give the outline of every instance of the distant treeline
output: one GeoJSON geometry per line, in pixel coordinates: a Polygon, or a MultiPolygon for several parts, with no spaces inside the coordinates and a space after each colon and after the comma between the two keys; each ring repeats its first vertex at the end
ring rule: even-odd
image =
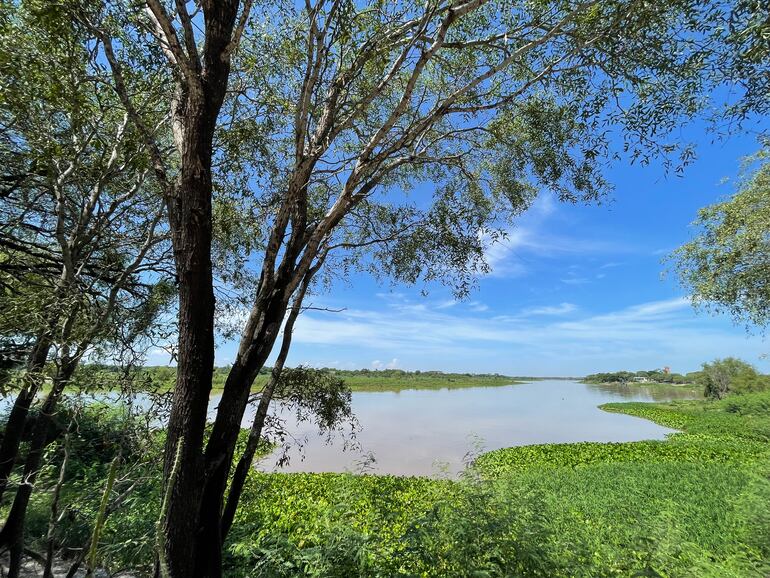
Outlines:
{"type": "Polygon", "coordinates": [[[583,381],[589,383],[616,383],[639,382],[666,383],[678,385],[697,383],[702,371],[693,372],[685,374],[666,372],[662,370],[656,369],[655,370],[639,371],[634,372],[628,371],[623,371],[591,374],[586,376],[583,381]]]}
{"type": "MultiPolygon", "coordinates": [[[[422,383],[457,382],[511,382],[524,378],[514,378],[497,373],[448,373],[440,371],[407,371],[400,369],[359,369],[351,370],[325,367],[319,369],[347,381],[354,389],[359,384],[371,381],[385,382],[396,381],[400,382],[417,381],[422,383]]],[[[176,379],[176,366],[145,366],[132,371],[135,383],[140,385],[144,381],[147,388],[156,388],[163,389],[173,387],[176,379]]],[[[112,383],[122,370],[116,366],[101,364],[89,364],[83,368],[93,378],[97,375],[103,376],[105,383],[112,383]]],[[[220,389],[224,387],[225,381],[230,370],[229,365],[214,368],[212,384],[213,389],[220,389]]],[[[272,371],[272,367],[263,367],[256,380],[257,385],[264,382],[272,371]]]]}

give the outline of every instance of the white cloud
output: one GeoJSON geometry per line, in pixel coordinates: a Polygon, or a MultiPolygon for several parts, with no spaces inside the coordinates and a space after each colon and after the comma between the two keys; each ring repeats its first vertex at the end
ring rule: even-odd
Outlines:
{"type": "Polygon", "coordinates": [[[308,314],[298,320],[294,340],[304,351],[309,347],[320,350],[346,351],[350,358],[360,359],[362,352],[377,352],[376,367],[403,366],[422,369],[451,367],[460,370],[498,371],[511,374],[533,372],[545,375],[559,367],[562,374],[577,374],[611,369],[655,367],[668,364],[678,371],[694,369],[704,360],[731,355],[741,356],[754,362],[767,347],[759,339],[750,340],[723,321],[694,315],[686,298],[678,298],[642,303],[608,312],[589,314],[569,302],[523,310],[518,316],[487,317],[457,310],[387,311],[354,310],[334,315],[308,314]],[[392,356],[392,361],[386,363],[384,355],[392,356]],[[559,318],[570,314],[570,319],[559,318]]]}
{"type": "Polygon", "coordinates": [[[525,261],[530,257],[537,258],[555,258],[565,256],[615,255],[636,252],[634,248],[616,240],[590,239],[554,233],[539,225],[524,225],[508,230],[505,237],[494,242],[488,238],[484,253],[485,259],[491,268],[493,276],[510,277],[526,275],[525,261]]]}
{"type": "Polygon", "coordinates": [[[376,360],[372,361],[371,365],[372,369],[376,370],[389,369],[394,369],[398,368],[398,358],[393,358],[390,362],[384,363],[380,360],[376,360]]]}
{"type": "Polygon", "coordinates": [[[577,285],[586,284],[590,282],[590,280],[584,277],[579,277],[574,276],[565,278],[559,280],[564,284],[577,285]]]}
{"type": "Polygon", "coordinates": [[[564,315],[573,312],[577,309],[577,305],[570,303],[564,302],[554,306],[544,306],[525,309],[522,314],[527,316],[546,315],[552,316],[553,315],[564,315]]]}
{"type": "MultiPolygon", "coordinates": [[[[557,258],[566,256],[581,257],[601,255],[610,256],[641,252],[640,248],[629,245],[618,239],[609,239],[602,230],[593,230],[581,235],[575,228],[575,223],[568,218],[568,212],[560,211],[560,202],[554,194],[541,194],[529,210],[517,220],[515,226],[508,229],[504,237],[494,242],[489,236],[481,239],[485,243],[484,258],[492,269],[491,276],[509,278],[525,276],[528,271],[527,265],[530,259],[557,258]]],[[[608,262],[604,267],[620,266],[620,262],[608,262]]]]}

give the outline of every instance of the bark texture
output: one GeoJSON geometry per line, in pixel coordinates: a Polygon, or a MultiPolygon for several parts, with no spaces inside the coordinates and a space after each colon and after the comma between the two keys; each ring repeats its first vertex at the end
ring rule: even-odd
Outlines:
{"type": "MultiPolygon", "coordinates": [[[[189,52],[195,48],[188,45],[188,53],[177,71],[178,85],[172,112],[181,164],[178,179],[171,192],[168,210],[173,242],[179,293],[177,379],[168,427],[164,471],[167,481],[177,453],[177,445],[181,443],[179,468],[168,489],[169,505],[163,528],[166,560],[171,577],[217,576],[221,573],[219,555],[214,559],[196,556],[200,501],[206,476],[203,453],[203,437],[214,366],[214,298],[211,254],[212,232],[212,146],[217,119],[225,96],[230,69],[229,49],[239,7],[238,0],[203,1],[205,43],[201,61],[189,52]]],[[[173,30],[168,15],[157,3],[147,2],[158,20],[160,29],[173,30]]],[[[172,40],[173,48],[182,49],[172,40]]]]}

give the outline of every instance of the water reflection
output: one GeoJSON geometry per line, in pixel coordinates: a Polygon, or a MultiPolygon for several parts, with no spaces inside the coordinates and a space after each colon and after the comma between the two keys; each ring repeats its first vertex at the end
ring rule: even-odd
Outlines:
{"type": "Polygon", "coordinates": [[[676,400],[697,399],[703,397],[703,388],[694,386],[643,385],[603,384],[587,384],[587,386],[628,401],[649,401],[662,402],[676,400]]]}

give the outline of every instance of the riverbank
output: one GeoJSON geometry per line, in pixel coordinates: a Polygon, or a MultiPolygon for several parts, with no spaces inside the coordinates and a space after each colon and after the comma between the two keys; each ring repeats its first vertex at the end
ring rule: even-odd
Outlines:
{"type": "Polygon", "coordinates": [[[435,372],[386,372],[380,371],[360,372],[333,371],[332,373],[345,381],[346,385],[355,392],[398,391],[413,389],[456,389],[478,387],[495,387],[522,383],[523,379],[494,374],[467,374],[435,372]]]}
{"type": "Polygon", "coordinates": [[[626,576],[758,577],[767,575],[769,552],[770,486],[767,477],[770,454],[770,395],[752,394],[717,402],[693,401],[652,404],[642,403],[606,404],[603,409],[642,417],[681,431],[662,442],[550,444],[509,448],[482,455],[461,482],[389,476],[355,476],[335,474],[253,474],[228,549],[228,562],[232,576],[471,576],[471,569],[483,575],[573,577],[626,576]]]}
{"type": "Polygon", "coordinates": [[[695,383],[678,383],[655,381],[632,381],[620,382],[580,379],[581,383],[596,385],[621,385],[630,387],[643,386],[656,386],[671,387],[694,388],[703,388],[695,383]]]}
{"type": "MultiPolygon", "coordinates": [[[[767,576],[770,566],[770,393],[734,396],[719,402],[701,400],[658,403],[612,403],[601,406],[607,412],[634,415],[680,431],[665,440],[611,443],[538,444],[498,450],[481,455],[459,479],[345,474],[271,474],[251,471],[225,551],[227,577],[343,577],[422,576],[426,577],[515,576],[578,578],[643,576],[745,578],[767,576]]],[[[160,480],[150,475],[105,525],[99,558],[107,567],[150,569],[160,480]]],[[[63,527],[62,539],[72,547],[83,546],[98,501],[103,471],[66,491],[66,503],[77,505],[78,523],[63,527]]],[[[39,549],[51,508],[47,500],[34,503],[28,530],[32,544],[39,549]]]]}
{"type": "MultiPolygon", "coordinates": [[[[542,378],[521,378],[495,374],[449,373],[438,371],[412,372],[394,369],[376,370],[345,370],[326,368],[329,373],[345,381],[346,385],[355,392],[398,391],[410,389],[456,389],[476,387],[492,387],[509,385],[542,378]]],[[[145,382],[147,387],[159,391],[172,390],[176,376],[176,368],[165,366],[149,366],[141,369],[139,380],[145,382]]],[[[224,367],[216,367],[214,373],[212,383],[212,395],[222,392],[230,368],[224,367]]],[[[252,390],[256,392],[261,390],[269,379],[270,368],[264,368],[255,379],[252,390]]]]}

